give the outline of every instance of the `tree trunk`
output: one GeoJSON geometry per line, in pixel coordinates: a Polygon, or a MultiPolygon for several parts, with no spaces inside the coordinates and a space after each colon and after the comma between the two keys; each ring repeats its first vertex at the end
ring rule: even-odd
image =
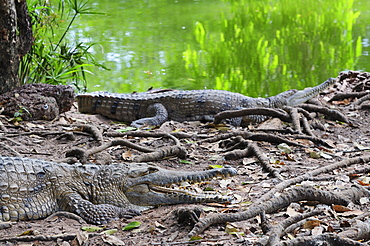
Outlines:
{"type": "Polygon", "coordinates": [[[20,61],[25,54],[30,50],[33,41],[32,34],[31,19],[28,13],[26,1],[24,0],[0,0],[0,94],[10,90],[15,87],[19,86],[20,82],[18,76],[18,70],[20,61]]]}

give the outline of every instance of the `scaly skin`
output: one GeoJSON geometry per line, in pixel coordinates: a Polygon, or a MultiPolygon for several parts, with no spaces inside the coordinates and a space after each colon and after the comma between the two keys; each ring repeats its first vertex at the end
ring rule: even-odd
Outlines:
{"type": "Polygon", "coordinates": [[[161,168],[152,164],[142,163],[102,165],[71,165],[24,158],[10,157],[0,157],[0,221],[12,221],[38,219],[47,217],[57,211],[67,211],[77,214],[88,222],[95,224],[103,224],[121,217],[130,217],[140,214],[140,211],[156,206],[184,203],[219,202],[231,201],[229,197],[201,194],[194,194],[181,190],[174,190],[162,186],[188,181],[190,182],[208,180],[214,177],[225,177],[236,175],[237,171],[232,168],[222,168],[198,172],[174,171],[161,168]]]}
{"type": "Polygon", "coordinates": [[[294,90],[290,90],[268,98],[251,98],[238,93],[218,90],[201,90],[179,91],[174,90],[168,91],[159,91],[129,94],[124,94],[101,92],[82,94],[77,96],[79,111],[82,113],[97,113],[105,116],[109,118],[125,122],[132,122],[132,126],[139,127],[146,125],[159,125],[168,120],[172,120],[181,122],[185,121],[206,120],[213,120],[214,115],[220,112],[227,110],[256,107],[281,108],[285,106],[294,106],[305,102],[335,83],[335,79],[331,78],[321,84],[312,88],[308,88],[300,91],[294,90]]]}

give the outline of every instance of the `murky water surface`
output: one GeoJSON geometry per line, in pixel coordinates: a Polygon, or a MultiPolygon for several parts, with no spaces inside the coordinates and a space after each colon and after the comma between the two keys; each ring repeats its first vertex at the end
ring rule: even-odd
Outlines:
{"type": "Polygon", "coordinates": [[[89,69],[93,74],[88,77],[89,91],[104,90],[120,92],[145,91],[150,88],[201,89],[221,89],[235,91],[251,96],[262,96],[273,95],[288,89],[314,86],[346,69],[366,70],[370,72],[369,53],[369,45],[370,1],[332,0],[315,1],[311,0],[223,0],[142,0],[130,1],[92,0],[94,9],[107,15],[83,16],[73,28],[76,40],[94,42],[93,51],[99,61],[108,67],[110,71],[94,68],[89,69]]]}

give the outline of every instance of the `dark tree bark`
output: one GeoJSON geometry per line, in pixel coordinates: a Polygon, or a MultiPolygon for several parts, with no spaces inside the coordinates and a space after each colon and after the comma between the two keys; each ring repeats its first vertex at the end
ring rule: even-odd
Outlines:
{"type": "Polygon", "coordinates": [[[18,76],[18,72],[19,64],[22,58],[31,48],[33,40],[32,34],[31,19],[28,13],[26,0],[1,0],[0,3],[0,94],[10,90],[15,87],[19,86],[20,82],[18,76]]]}

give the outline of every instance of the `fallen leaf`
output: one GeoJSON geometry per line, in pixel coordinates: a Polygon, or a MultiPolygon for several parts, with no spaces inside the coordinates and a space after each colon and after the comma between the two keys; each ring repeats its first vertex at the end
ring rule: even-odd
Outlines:
{"type": "Polygon", "coordinates": [[[303,226],[304,229],[312,229],[320,225],[321,223],[321,221],[317,220],[309,220],[311,221],[307,221],[303,226]]]}
{"type": "Polygon", "coordinates": [[[362,186],[369,186],[370,184],[368,183],[364,183],[363,181],[359,180],[356,181],[362,186]]]}
{"type": "Polygon", "coordinates": [[[120,128],[122,129],[118,129],[115,131],[122,133],[135,130],[138,128],[132,127],[128,126],[130,127],[120,128]]]}
{"type": "Polygon", "coordinates": [[[23,232],[20,234],[16,236],[20,237],[18,236],[24,236],[35,235],[34,232],[34,230],[28,230],[23,232]]]}
{"type": "Polygon", "coordinates": [[[191,161],[183,160],[178,161],[182,164],[193,164],[191,161]]]}
{"type": "Polygon", "coordinates": [[[157,221],[154,222],[155,227],[159,228],[158,227],[165,229],[166,227],[157,221]]]}
{"type": "Polygon", "coordinates": [[[108,245],[117,246],[123,246],[126,244],[123,241],[114,236],[110,235],[105,235],[107,236],[103,236],[102,239],[104,242],[110,244],[108,245]]]}
{"type": "Polygon", "coordinates": [[[327,228],[327,231],[332,233],[335,232],[335,231],[333,227],[329,225],[327,228]]]}
{"type": "Polygon", "coordinates": [[[230,179],[222,179],[224,180],[220,180],[219,183],[221,188],[225,188],[233,181],[230,179]]]}
{"type": "Polygon", "coordinates": [[[341,216],[345,217],[349,217],[358,216],[364,213],[363,211],[357,210],[350,210],[352,211],[348,211],[341,213],[341,216]]]}
{"type": "Polygon", "coordinates": [[[211,211],[213,211],[217,210],[213,207],[204,207],[203,210],[204,211],[206,212],[211,211]]]}
{"type": "Polygon", "coordinates": [[[326,159],[332,159],[333,157],[332,156],[321,151],[319,152],[320,154],[320,156],[326,159]]]}
{"type": "Polygon", "coordinates": [[[244,235],[244,232],[240,232],[237,228],[229,224],[227,226],[226,224],[225,232],[232,235],[244,235]]]}
{"type": "Polygon", "coordinates": [[[83,226],[82,225],[81,230],[92,232],[94,232],[104,229],[103,227],[89,226],[83,226]]]}
{"type": "Polygon", "coordinates": [[[335,105],[344,105],[345,106],[350,104],[351,103],[349,99],[345,99],[341,101],[332,101],[331,103],[335,105]]]}
{"type": "Polygon", "coordinates": [[[309,153],[311,158],[315,158],[316,159],[321,157],[321,156],[320,152],[311,151],[310,153],[309,153]]]}
{"type": "Polygon", "coordinates": [[[362,197],[361,199],[360,197],[359,203],[362,205],[369,203],[370,201],[369,197],[362,197]]]}
{"type": "Polygon", "coordinates": [[[138,228],[141,224],[141,222],[136,221],[132,221],[134,222],[131,222],[125,226],[122,230],[131,230],[135,228],[138,228]]]}
{"type": "Polygon", "coordinates": [[[202,237],[195,235],[197,236],[193,236],[188,240],[190,241],[194,241],[204,239],[202,237]]]}
{"type": "Polygon", "coordinates": [[[287,144],[286,143],[282,143],[277,146],[280,151],[285,153],[286,154],[290,154],[292,152],[292,148],[287,144]]]}
{"type": "Polygon", "coordinates": [[[117,232],[117,229],[109,229],[111,230],[106,230],[101,232],[101,234],[104,234],[111,235],[117,232]]]}
{"type": "Polygon", "coordinates": [[[366,147],[356,142],[353,142],[354,146],[358,148],[360,150],[368,150],[370,147],[366,147]]]}
{"type": "Polygon", "coordinates": [[[209,165],[209,167],[213,168],[211,169],[219,168],[223,168],[223,166],[221,165],[209,165]]]}
{"type": "Polygon", "coordinates": [[[285,154],[285,155],[288,161],[295,161],[293,162],[297,161],[294,159],[294,155],[286,153],[285,154]]]}
{"type": "Polygon", "coordinates": [[[340,205],[333,205],[332,207],[335,212],[339,212],[339,213],[348,211],[352,211],[350,209],[344,206],[340,205]]]}
{"type": "Polygon", "coordinates": [[[313,228],[311,232],[311,233],[313,236],[320,235],[323,233],[324,229],[324,228],[320,226],[317,226],[313,228]]]}
{"type": "Polygon", "coordinates": [[[123,153],[122,154],[122,158],[125,160],[127,160],[131,158],[132,156],[132,154],[130,150],[127,151],[123,153]]]}
{"type": "Polygon", "coordinates": [[[300,213],[296,211],[295,210],[295,209],[289,206],[287,209],[286,214],[290,216],[290,217],[294,217],[295,216],[300,215],[300,213]]]}

